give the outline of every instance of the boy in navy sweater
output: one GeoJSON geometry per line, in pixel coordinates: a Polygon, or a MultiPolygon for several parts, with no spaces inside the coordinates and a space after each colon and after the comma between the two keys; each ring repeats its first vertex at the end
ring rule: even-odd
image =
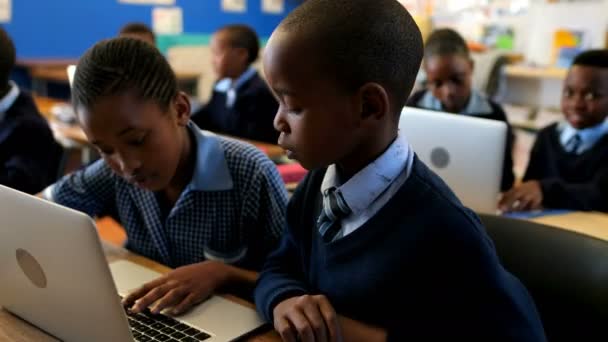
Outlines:
{"type": "Polygon", "coordinates": [[[278,143],[305,167],[312,170],[295,192],[288,207],[286,232],[278,249],[269,256],[259,278],[255,294],[257,308],[286,341],[399,341],[462,337],[466,340],[544,341],[544,333],[534,304],[524,286],[501,266],[492,243],[476,215],[463,206],[445,184],[416,157],[405,137],[398,133],[399,114],[413,85],[422,57],[422,39],[416,24],[400,3],[394,0],[308,0],[288,16],[273,33],[266,48],[264,66],[269,84],[279,100],[279,110],[275,118],[275,126],[281,133],[278,143]]]}
{"type": "Polygon", "coordinates": [[[507,141],[505,145],[501,190],[506,191],[512,187],[514,179],[512,154],[514,139],[511,127],[501,106],[472,88],[472,74],[474,65],[466,42],[456,31],[449,29],[440,29],[433,32],[429,37],[425,45],[423,66],[427,77],[427,90],[423,90],[416,93],[408,100],[408,106],[465,115],[501,121],[507,123],[507,141]]]}
{"type": "Polygon", "coordinates": [[[4,30],[0,28],[0,184],[14,188],[27,193],[34,194],[40,191],[58,176],[59,161],[61,157],[61,148],[55,141],[47,122],[40,114],[31,96],[8,78],[15,64],[15,48],[13,42],[4,30]]]}
{"type": "Polygon", "coordinates": [[[538,209],[542,207],[578,210],[594,210],[608,212],[608,122],[606,118],[608,114],[608,49],[586,51],[576,57],[564,83],[561,105],[566,121],[548,126],[540,131],[531,152],[529,163],[522,183],[505,193],[498,206],[504,211],[513,211],[538,209]]]}
{"type": "Polygon", "coordinates": [[[209,102],[192,116],[192,120],[201,128],[219,133],[275,144],[277,143],[278,133],[274,130],[272,122],[278,107],[277,102],[268,88],[265,82],[251,65],[258,58],[259,48],[259,43],[257,35],[250,27],[243,25],[230,25],[219,30],[213,35],[210,46],[214,71],[220,80],[216,84],[209,102]]]}

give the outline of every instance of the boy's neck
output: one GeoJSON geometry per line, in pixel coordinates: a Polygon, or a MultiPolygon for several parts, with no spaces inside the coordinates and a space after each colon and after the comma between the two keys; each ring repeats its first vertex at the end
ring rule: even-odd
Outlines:
{"type": "Polygon", "coordinates": [[[174,205],[186,186],[189,184],[193,176],[196,160],[196,152],[194,149],[194,137],[188,128],[184,128],[186,136],[184,140],[185,144],[174,176],[168,187],[163,191],[166,198],[172,206],[174,205]]]}
{"type": "Polygon", "coordinates": [[[372,139],[356,147],[351,155],[336,163],[338,174],[342,183],[346,182],[356,174],[383,154],[391,145],[397,137],[397,131],[395,130],[389,134],[384,134],[383,138],[372,139]]]}
{"type": "Polygon", "coordinates": [[[237,70],[234,77],[231,77],[232,81],[234,82],[240,78],[249,68],[249,65],[247,65],[242,68],[238,70],[237,70]]]}

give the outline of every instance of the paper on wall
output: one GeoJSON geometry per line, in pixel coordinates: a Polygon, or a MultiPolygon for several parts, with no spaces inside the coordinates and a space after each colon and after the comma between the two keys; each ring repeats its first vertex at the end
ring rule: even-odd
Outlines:
{"type": "Polygon", "coordinates": [[[160,34],[181,34],[183,31],[183,12],[181,7],[155,7],[152,12],[152,28],[155,33],[160,34]]]}
{"type": "Polygon", "coordinates": [[[235,12],[242,13],[246,12],[247,8],[247,4],[246,0],[222,0],[222,10],[226,12],[235,12]]]}
{"type": "Polygon", "coordinates": [[[11,21],[12,15],[12,0],[0,0],[0,22],[5,23],[7,23],[11,21]]]}
{"type": "Polygon", "coordinates": [[[263,13],[278,14],[282,14],[284,11],[284,0],[262,0],[261,5],[261,9],[263,13]]]}

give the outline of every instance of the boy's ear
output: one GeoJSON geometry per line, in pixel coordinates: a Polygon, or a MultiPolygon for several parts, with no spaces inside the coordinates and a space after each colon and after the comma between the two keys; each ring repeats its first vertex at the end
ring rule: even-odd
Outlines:
{"type": "Polygon", "coordinates": [[[177,121],[180,126],[186,126],[190,120],[191,112],[191,106],[188,97],[184,92],[180,91],[177,95],[174,102],[175,107],[176,111],[176,117],[177,121]]]}
{"type": "Polygon", "coordinates": [[[359,89],[359,91],[361,102],[361,119],[365,119],[372,118],[377,120],[388,114],[390,110],[390,103],[388,94],[384,87],[377,83],[367,83],[359,89]]]}

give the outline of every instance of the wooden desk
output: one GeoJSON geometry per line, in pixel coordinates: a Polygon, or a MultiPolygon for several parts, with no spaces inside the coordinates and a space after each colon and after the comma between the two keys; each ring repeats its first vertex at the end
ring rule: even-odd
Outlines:
{"type": "MultiPolygon", "coordinates": [[[[27,342],[31,341],[42,342],[55,342],[59,341],[48,335],[37,328],[0,308],[0,341],[7,342],[27,342]]],[[[104,249],[108,262],[120,260],[128,260],[161,273],[167,273],[170,269],[146,258],[133,254],[122,248],[105,243],[103,243],[104,249]]],[[[257,342],[277,342],[281,340],[278,334],[274,331],[265,330],[246,339],[244,341],[257,342]]],[[[226,298],[246,306],[253,307],[253,304],[239,298],[229,295],[225,295],[226,298]]],[[[49,310],[47,307],[41,310],[49,310]]]]}
{"type": "Polygon", "coordinates": [[[567,73],[567,69],[562,68],[550,67],[535,67],[523,65],[507,65],[504,70],[506,75],[511,77],[530,78],[546,78],[562,80],[565,79],[567,73]]]}
{"type": "Polygon", "coordinates": [[[532,219],[532,221],[553,226],[572,231],[587,235],[608,241],[608,214],[597,212],[574,212],[566,214],[543,216],[532,219]]]}

